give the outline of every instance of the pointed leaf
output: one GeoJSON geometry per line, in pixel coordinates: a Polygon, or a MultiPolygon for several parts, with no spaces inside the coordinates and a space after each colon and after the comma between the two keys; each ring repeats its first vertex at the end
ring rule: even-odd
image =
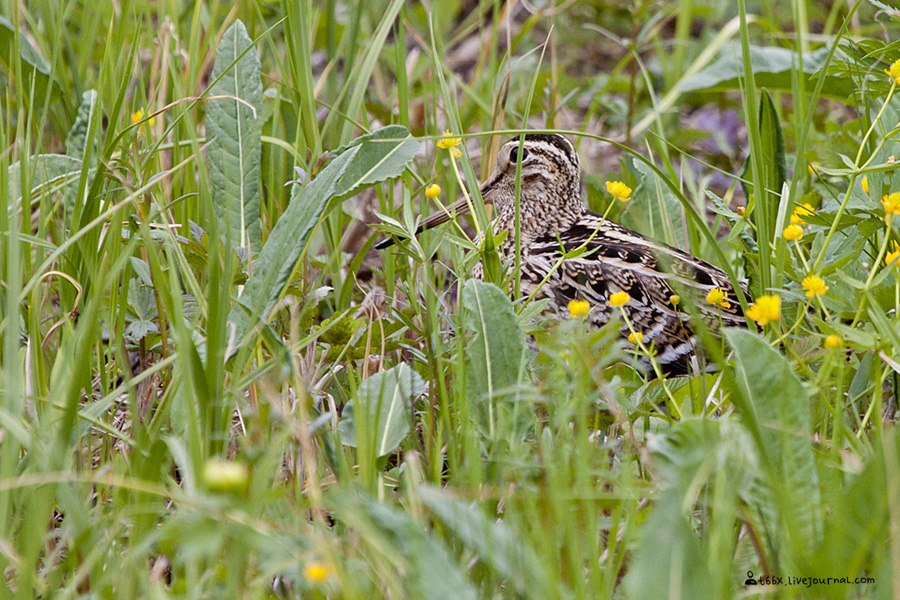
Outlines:
{"type": "Polygon", "coordinates": [[[735,353],[735,373],[739,395],[734,402],[744,415],[748,426],[753,433],[764,470],[769,476],[768,484],[782,516],[782,523],[771,526],[783,525],[793,532],[793,540],[797,545],[808,544],[817,539],[816,523],[819,519],[820,501],[818,477],[812,445],[808,394],[787,360],[760,337],[746,330],[728,329],[724,332],[735,353]]]}
{"type": "MultiPolygon", "coordinates": [[[[750,59],[755,80],[759,86],[773,89],[792,90],[793,78],[799,69],[799,62],[796,52],[785,48],[773,47],[750,46],[750,59]]],[[[732,45],[726,45],[722,51],[720,59],[694,75],[685,79],[678,87],[681,92],[728,90],[736,90],[742,88],[743,66],[740,49],[732,45]]],[[[850,79],[829,74],[825,75],[821,73],[830,49],[826,47],[804,55],[802,72],[804,77],[809,78],[817,74],[827,77],[822,90],[824,94],[844,100],[851,93],[853,84],[850,79]]],[[[834,60],[848,60],[847,56],[839,50],[834,54],[834,60]]]]}
{"type": "MultiPolygon", "coordinates": [[[[74,186],[81,171],[83,161],[69,156],[56,154],[43,154],[32,157],[29,166],[31,170],[31,192],[32,198],[43,190],[57,190],[63,187],[68,189],[74,186]]],[[[21,165],[18,161],[8,166],[8,185],[9,191],[8,206],[10,211],[18,209],[22,196],[21,165]]]]}
{"type": "Polygon", "coordinates": [[[97,105],[98,97],[97,91],[92,89],[85,91],[82,95],[82,101],[79,106],[75,121],[67,136],[65,143],[66,151],[66,155],[79,159],[83,159],[87,142],[87,136],[90,123],[97,105]]]}
{"type": "Polygon", "coordinates": [[[243,23],[239,19],[227,30],[217,51],[211,78],[216,81],[209,90],[209,96],[225,96],[210,99],[207,106],[206,128],[208,141],[206,152],[220,234],[233,246],[244,248],[250,257],[259,248],[261,237],[259,199],[261,148],[262,89],[260,75],[260,63],[243,23]]]}
{"type": "Polygon", "coordinates": [[[537,557],[530,546],[523,544],[519,536],[502,523],[493,522],[484,516],[477,506],[454,497],[442,490],[423,486],[420,490],[421,499],[446,527],[448,532],[460,540],[463,545],[475,552],[479,559],[496,571],[514,589],[520,594],[547,598],[553,595],[551,586],[537,557]]]}
{"type": "Polygon", "coordinates": [[[372,375],[361,383],[354,398],[344,407],[339,427],[344,445],[358,447],[362,444],[371,444],[374,448],[376,456],[381,457],[393,452],[411,430],[412,403],[413,399],[424,392],[424,383],[421,377],[405,364],[401,364],[391,369],[372,375]]]}
{"type": "Polygon", "coordinates": [[[430,533],[407,512],[386,504],[378,502],[376,498],[362,492],[337,489],[328,493],[325,503],[339,521],[352,529],[361,542],[361,551],[373,554],[369,560],[390,561],[405,593],[401,597],[437,600],[475,600],[478,596],[475,589],[465,575],[463,567],[453,560],[450,552],[445,543],[434,534],[430,533]]]}
{"type": "Polygon", "coordinates": [[[466,310],[466,325],[475,335],[467,348],[465,364],[466,386],[471,401],[485,400],[510,391],[519,383],[523,370],[526,346],[524,334],[507,295],[494,285],[476,280],[468,280],[463,288],[463,304],[466,310]]]}
{"type": "Polygon", "coordinates": [[[349,197],[363,188],[399,175],[419,151],[420,145],[411,135],[406,128],[398,125],[392,125],[360,137],[337,151],[339,153],[354,147],[359,147],[359,151],[355,156],[340,179],[335,191],[335,196],[339,198],[349,197]]]}
{"type": "MultiPolygon", "coordinates": [[[[23,86],[27,91],[31,89],[31,78],[34,77],[34,90],[36,98],[43,98],[46,93],[48,84],[53,86],[51,99],[56,99],[58,95],[58,87],[53,84],[50,67],[46,60],[30,42],[29,37],[21,33],[17,37],[15,25],[6,18],[0,15],[0,63],[5,64],[8,57],[17,55],[21,60],[22,74],[25,81],[16,82],[18,86],[23,86]],[[18,38],[18,53],[13,49],[18,38]]],[[[8,69],[7,73],[15,73],[14,69],[8,69]]],[[[3,83],[8,86],[8,81],[3,83]]]]}
{"type": "Polygon", "coordinates": [[[378,131],[362,137],[332,159],[310,183],[304,186],[294,184],[289,205],[276,224],[261,251],[239,300],[241,306],[235,306],[228,319],[237,326],[237,339],[240,339],[250,321],[249,314],[263,322],[267,321],[271,309],[278,300],[293,269],[329,202],[342,190],[345,194],[357,192],[365,186],[385,179],[399,176],[411,159],[409,141],[398,131],[388,139],[404,141],[396,143],[385,142],[378,131]],[[370,165],[368,169],[359,168],[356,181],[343,176],[352,163],[359,165],[370,165]],[[381,162],[377,156],[379,151],[392,159],[381,162]],[[356,163],[356,156],[361,153],[369,158],[356,163]]]}

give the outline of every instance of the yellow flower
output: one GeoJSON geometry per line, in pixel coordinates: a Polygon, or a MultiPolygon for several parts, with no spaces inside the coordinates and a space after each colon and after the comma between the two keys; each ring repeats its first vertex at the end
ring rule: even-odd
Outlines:
{"type": "Polygon", "coordinates": [[[618,200],[624,203],[630,201],[631,197],[632,189],[621,181],[607,181],[606,184],[607,191],[618,200]]]}
{"type": "MultiPolygon", "coordinates": [[[[445,130],[442,136],[436,143],[437,147],[443,149],[455,149],[455,147],[461,143],[461,137],[454,137],[449,130],[445,130]]],[[[461,151],[459,155],[461,156],[461,151]]]]}
{"type": "Polygon", "coordinates": [[[327,565],[318,561],[312,561],[305,564],[303,568],[303,575],[306,580],[311,583],[317,584],[325,582],[331,575],[331,571],[327,565]]]}
{"type": "Polygon", "coordinates": [[[809,275],[802,280],[802,287],[806,294],[807,298],[812,298],[816,296],[821,296],[825,294],[829,288],[825,283],[825,281],[816,275],[809,275]]]}
{"type": "Polygon", "coordinates": [[[441,195],[441,187],[437,184],[433,184],[425,189],[425,193],[426,197],[430,199],[434,199],[441,195]]]}
{"type": "Polygon", "coordinates": [[[863,176],[861,183],[862,190],[867,194],[869,193],[869,186],[867,176],[863,176]]]}
{"type": "Polygon", "coordinates": [[[744,205],[740,205],[736,207],[736,212],[740,217],[744,217],[746,213],[746,208],[744,205]]]}
{"type": "Polygon", "coordinates": [[[896,266],[900,265],[900,261],[897,260],[900,258],[900,246],[895,240],[892,244],[893,250],[887,253],[885,257],[885,264],[888,266],[896,266]]]}
{"type": "Polygon", "coordinates": [[[802,225],[806,223],[806,218],[814,214],[815,209],[810,203],[805,203],[802,205],[796,206],[793,211],[790,218],[790,225],[802,225]]]}
{"type": "Polygon", "coordinates": [[[631,299],[628,293],[624,291],[620,291],[610,295],[608,300],[608,304],[613,307],[622,307],[628,303],[631,299]]]}
{"type": "Polygon", "coordinates": [[[840,349],[843,345],[843,340],[840,335],[831,334],[826,337],[823,344],[826,349],[831,350],[840,349]]]}
{"type": "Polygon", "coordinates": [[[900,192],[895,192],[884,196],[881,202],[885,215],[886,220],[890,221],[893,215],[900,212],[900,192]]]}
{"type": "MultiPolygon", "coordinates": [[[[143,109],[140,109],[131,114],[131,118],[132,124],[136,124],[140,122],[145,118],[146,114],[143,109]]],[[[155,117],[150,117],[147,122],[148,125],[153,126],[155,123],[155,117]]]]}
{"type": "Polygon", "coordinates": [[[678,294],[674,294],[669,297],[669,301],[672,306],[676,306],[681,302],[681,298],[678,294]]]}
{"type": "Polygon", "coordinates": [[[780,318],[781,298],[777,295],[762,295],[748,308],[747,316],[758,323],[759,325],[763,326],[771,321],[775,321],[780,318]]]}
{"type": "Polygon", "coordinates": [[[629,333],[628,340],[631,344],[636,345],[640,344],[644,338],[643,333],[634,331],[636,332],[629,333]]]}
{"type": "Polygon", "coordinates": [[[716,286],[709,291],[706,297],[706,301],[710,304],[727,309],[731,307],[731,305],[727,298],[727,292],[716,286]]]}
{"type": "Polygon", "coordinates": [[[896,83],[900,83],[900,60],[897,60],[892,64],[890,68],[885,70],[885,73],[896,83]]]}
{"type": "Polygon", "coordinates": [[[589,313],[590,307],[589,302],[582,300],[571,300],[568,304],[569,315],[574,318],[583,317],[589,313]]]}
{"type": "Polygon", "coordinates": [[[786,240],[790,241],[794,241],[798,240],[802,237],[804,233],[802,227],[798,224],[791,224],[783,230],[783,235],[786,240]]]}

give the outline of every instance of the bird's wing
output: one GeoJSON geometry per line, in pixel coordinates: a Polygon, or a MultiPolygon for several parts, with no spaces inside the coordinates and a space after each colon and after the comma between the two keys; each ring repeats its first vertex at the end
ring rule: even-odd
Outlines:
{"type": "Polygon", "coordinates": [[[684,360],[696,346],[691,325],[691,313],[685,308],[684,301],[690,302],[713,330],[723,326],[742,326],[745,321],[731,283],[723,271],[682,251],[647,239],[637,233],[590,212],[572,227],[554,236],[545,236],[530,243],[523,257],[523,277],[540,296],[551,298],[559,311],[564,311],[569,300],[586,300],[592,305],[591,319],[598,324],[606,323],[613,313],[607,302],[612,293],[625,290],[631,298],[624,312],[635,329],[643,334],[645,342],[655,342],[661,363],[684,360]],[[727,305],[710,305],[705,296],[714,288],[719,288],[727,294],[727,305]],[[673,294],[685,299],[673,303],[673,294]],[[564,259],[562,254],[574,252],[574,256],[564,259]]]}

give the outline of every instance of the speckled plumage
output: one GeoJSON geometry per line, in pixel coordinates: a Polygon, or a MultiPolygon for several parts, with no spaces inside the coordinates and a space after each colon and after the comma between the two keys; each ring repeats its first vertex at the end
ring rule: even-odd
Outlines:
{"type": "MultiPolygon", "coordinates": [[[[604,326],[618,311],[607,303],[614,292],[626,291],[631,299],[624,307],[625,314],[635,330],[642,334],[644,344],[655,349],[655,358],[664,373],[672,375],[690,373],[698,345],[691,323],[693,317],[684,305],[688,301],[714,331],[723,326],[743,326],[745,321],[731,283],[722,270],[678,249],[650,240],[587,209],[581,200],[581,177],[577,155],[571,143],[564,137],[552,134],[525,135],[521,171],[520,209],[521,291],[523,295],[550,299],[550,310],[562,317],[568,317],[568,303],[572,300],[586,300],[591,306],[587,319],[594,326],[604,326]],[[727,295],[730,306],[714,306],[706,302],[706,295],[712,288],[721,288],[727,295]],[[563,253],[582,248],[578,256],[561,260],[563,253]],[[685,298],[673,306],[671,299],[676,294],[685,298]]],[[[495,231],[509,231],[499,250],[513,268],[515,248],[515,184],[519,139],[515,138],[500,148],[496,170],[482,189],[483,199],[496,205],[495,231]]],[[[424,223],[424,229],[447,220],[449,215],[435,215],[424,223]]],[[[627,338],[630,330],[624,325],[620,333],[627,338]]],[[[749,292],[743,284],[741,289],[749,301],[749,292]]]]}

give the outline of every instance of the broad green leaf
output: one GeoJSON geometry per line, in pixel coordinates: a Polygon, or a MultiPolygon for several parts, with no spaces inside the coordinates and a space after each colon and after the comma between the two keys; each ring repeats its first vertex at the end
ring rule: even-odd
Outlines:
{"type": "Polygon", "coordinates": [[[518,535],[503,524],[492,521],[485,517],[478,507],[457,498],[444,491],[429,487],[422,487],[419,492],[422,500],[446,527],[448,532],[459,540],[467,548],[475,552],[479,559],[488,565],[507,581],[509,586],[520,594],[548,598],[552,596],[551,586],[539,561],[531,547],[522,544],[518,535]]]}
{"type": "Polygon", "coordinates": [[[90,122],[97,105],[98,97],[97,91],[92,89],[84,92],[82,95],[82,101],[79,106],[75,121],[72,126],[68,134],[65,142],[66,154],[71,157],[79,159],[83,159],[85,154],[85,150],[90,122]]]}
{"type": "Polygon", "coordinates": [[[401,364],[386,371],[371,375],[360,384],[354,399],[347,403],[344,407],[339,425],[342,443],[355,448],[365,444],[373,448],[375,456],[382,457],[394,451],[410,431],[413,399],[424,392],[425,386],[422,378],[405,364],[401,364]]]}
{"type": "Polygon", "coordinates": [[[650,438],[648,447],[663,490],[660,501],[654,508],[640,537],[633,575],[629,575],[628,588],[637,597],[699,597],[696,579],[709,590],[699,596],[729,597],[735,579],[730,563],[720,559],[731,554],[737,541],[735,523],[739,518],[740,507],[759,504],[753,485],[763,475],[759,468],[758,457],[746,428],[730,416],[720,419],[695,418],[676,423],[670,428],[650,438]],[[699,544],[691,520],[697,509],[705,514],[699,544]],[[698,560],[702,566],[691,564],[690,559],[698,560]]]}
{"type": "Polygon", "coordinates": [[[883,453],[891,451],[887,442],[882,453],[874,453],[860,474],[847,476],[849,481],[833,491],[826,490],[831,500],[821,544],[811,562],[823,571],[839,576],[856,577],[865,570],[873,554],[889,553],[889,548],[883,546],[889,538],[883,535],[888,527],[888,497],[886,491],[885,464],[883,453]]]}
{"type": "Polygon", "coordinates": [[[468,329],[475,333],[467,347],[465,362],[466,386],[470,402],[490,400],[500,395],[509,393],[517,387],[524,371],[525,355],[525,337],[508,296],[495,285],[471,279],[463,287],[463,304],[466,310],[465,321],[468,329]]]}
{"type": "MultiPolygon", "coordinates": [[[[16,69],[5,61],[9,58],[17,55],[21,60],[22,73],[26,81],[17,82],[18,86],[23,86],[27,90],[31,89],[31,79],[33,76],[35,84],[34,90],[37,97],[42,99],[46,93],[48,85],[52,85],[51,69],[48,63],[36,48],[28,41],[28,37],[21,32],[18,38],[19,45],[18,52],[15,51],[16,33],[14,24],[4,17],[0,16],[0,64],[4,65],[7,75],[11,76],[15,74],[16,69]]],[[[56,99],[58,89],[54,85],[52,99],[56,99]]],[[[3,83],[8,86],[8,81],[3,83]]]]}
{"type": "MultiPolygon", "coordinates": [[[[750,46],[750,58],[755,81],[761,87],[791,91],[794,72],[800,68],[797,54],[793,50],[777,47],[750,46]]],[[[739,46],[728,44],[723,49],[721,58],[698,73],[682,81],[678,87],[681,92],[734,90],[741,89],[741,80],[743,76],[743,64],[739,46]]],[[[848,78],[825,75],[826,79],[822,90],[823,94],[845,100],[853,89],[853,82],[848,78]]],[[[827,46],[803,56],[802,72],[807,79],[819,74],[824,66],[829,50],[827,46]]],[[[845,61],[846,57],[839,49],[833,59],[845,61]]]]}
{"type": "Polygon", "coordinates": [[[341,152],[326,165],[313,181],[304,186],[294,184],[289,205],[274,227],[256,261],[239,300],[240,306],[233,307],[229,320],[237,326],[237,340],[241,337],[249,321],[248,314],[263,322],[268,319],[270,310],[278,300],[297,261],[303,252],[314,229],[330,201],[342,191],[344,196],[357,192],[367,185],[400,175],[411,160],[414,153],[411,148],[418,150],[418,143],[391,126],[390,138],[378,131],[364,136],[341,152]],[[351,164],[357,165],[357,180],[344,176],[351,164]],[[356,159],[359,154],[365,158],[356,159]]]}
{"type": "MultiPolygon", "coordinates": [[[[83,161],[87,153],[88,157],[88,168],[92,171],[96,163],[96,154],[95,147],[87,148],[87,144],[96,142],[88,140],[92,119],[97,117],[95,111],[97,107],[98,97],[96,90],[87,90],[82,95],[82,101],[80,105],[74,122],[67,136],[65,144],[67,155],[83,161]]],[[[69,222],[69,216],[75,203],[78,192],[78,186],[69,186],[66,190],[63,200],[64,209],[66,215],[65,222],[69,222]]],[[[85,180],[85,188],[89,187],[89,182],[85,180]]],[[[90,170],[86,175],[90,175],[90,170]]]]}
{"type": "MultiPolygon", "coordinates": [[[[31,171],[30,188],[32,199],[41,193],[56,191],[64,188],[68,191],[73,187],[82,169],[82,161],[77,158],[58,154],[41,154],[31,158],[30,167],[31,171]]],[[[8,167],[8,183],[9,191],[8,206],[10,211],[18,210],[22,198],[21,163],[15,162],[8,167]]]]}
{"type": "Polygon", "coordinates": [[[277,222],[261,251],[236,306],[231,311],[229,320],[237,326],[237,339],[241,337],[250,320],[249,316],[263,322],[267,321],[270,312],[282,292],[287,281],[329,201],[333,197],[337,182],[360,148],[357,146],[336,157],[306,186],[294,185],[289,205],[277,222]]]}
{"type": "Polygon", "coordinates": [[[712,597],[713,581],[702,547],[695,534],[691,521],[684,511],[681,495],[674,490],[670,490],[661,497],[653,511],[640,528],[638,546],[632,563],[629,567],[624,584],[627,598],[655,600],[661,598],[701,598],[712,597]]]}
{"type": "Polygon", "coordinates": [[[429,532],[418,522],[412,519],[408,512],[380,502],[376,498],[361,491],[338,488],[329,492],[325,498],[326,507],[333,513],[338,522],[352,529],[358,541],[358,549],[366,558],[366,562],[381,564],[388,562],[395,576],[385,582],[384,586],[399,586],[401,594],[388,596],[403,598],[427,598],[431,600],[475,600],[478,596],[476,590],[465,575],[463,566],[455,562],[445,543],[434,534],[429,532]]]}
{"type": "Polygon", "coordinates": [[[336,153],[342,153],[351,148],[359,147],[359,151],[354,157],[339,180],[334,193],[336,198],[341,199],[351,196],[364,188],[400,174],[416,155],[420,146],[405,127],[397,125],[391,125],[361,137],[337,150],[336,153]]]}
{"type": "Polygon", "coordinates": [[[260,189],[262,87],[260,76],[260,63],[243,23],[239,19],[227,30],[217,51],[211,78],[215,81],[208,91],[210,98],[207,104],[206,128],[208,141],[206,152],[220,233],[228,242],[229,247],[238,246],[245,249],[250,257],[259,249],[261,238],[259,199],[260,189]]]}
{"type": "Polygon", "coordinates": [[[821,531],[816,530],[820,517],[819,483],[812,445],[808,394],[787,360],[760,337],[746,330],[729,329],[724,332],[735,353],[735,375],[739,395],[734,400],[754,436],[761,463],[768,477],[767,483],[781,516],[781,522],[768,524],[775,529],[786,528],[798,554],[802,556],[802,546],[818,541],[821,531]]]}

